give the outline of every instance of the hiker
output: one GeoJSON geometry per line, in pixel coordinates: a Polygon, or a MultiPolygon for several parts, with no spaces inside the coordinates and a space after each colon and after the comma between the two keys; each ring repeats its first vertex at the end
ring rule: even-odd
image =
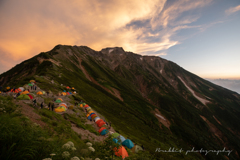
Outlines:
{"type": "Polygon", "coordinates": [[[53,102],[51,106],[52,108],[52,112],[54,108],[54,106],[55,104],[53,102]]]}
{"type": "Polygon", "coordinates": [[[51,103],[52,102],[49,102],[48,107],[50,111],[51,103]]]}
{"type": "Polygon", "coordinates": [[[17,98],[20,94],[20,93],[19,91],[16,96],[17,98]]]}
{"type": "Polygon", "coordinates": [[[33,90],[33,86],[31,86],[31,90],[33,90]]]}
{"type": "Polygon", "coordinates": [[[43,107],[43,101],[41,104],[41,110],[43,107]]]}
{"type": "Polygon", "coordinates": [[[47,97],[48,96],[49,92],[50,91],[45,92],[47,93],[47,97]]]}
{"type": "Polygon", "coordinates": [[[141,145],[142,149],[145,150],[143,145],[141,145]]]}
{"type": "Polygon", "coordinates": [[[37,88],[37,86],[35,86],[35,91],[37,88]]]}
{"type": "Polygon", "coordinates": [[[36,102],[37,104],[36,99],[34,99],[33,102],[35,104],[32,104],[36,107],[37,106],[36,102]]]}
{"type": "Polygon", "coordinates": [[[54,103],[56,100],[56,98],[54,98],[54,103]]]}

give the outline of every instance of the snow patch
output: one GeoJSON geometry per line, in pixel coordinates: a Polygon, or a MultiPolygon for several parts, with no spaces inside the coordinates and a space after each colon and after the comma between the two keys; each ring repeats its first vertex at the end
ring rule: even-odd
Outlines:
{"type": "Polygon", "coordinates": [[[205,105],[207,104],[205,103],[209,103],[209,101],[200,97],[196,95],[194,91],[189,87],[187,86],[185,82],[181,79],[182,78],[178,76],[178,77],[186,87],[193,95],[193,96],[205,105]]]}
{"type": "Polygon", "coordinates": [[[141,56],[140,59],[141,60],[143,60],[141,56]]]}
{"type": "Polygon", "coordinates": [[[160,72],[162,75],[162,71],[163,71],[161,68],[160,72]]]}
{"type": "Polygon", "coordinates": [[[157,116],[166,121],[166,119],[162,116],[158,114],[154,114],[157,116]]]}
{"type": "Polygon", "coordinates": [[[115,49],[109,49],[109,53],[110,53],[115,49]]]}

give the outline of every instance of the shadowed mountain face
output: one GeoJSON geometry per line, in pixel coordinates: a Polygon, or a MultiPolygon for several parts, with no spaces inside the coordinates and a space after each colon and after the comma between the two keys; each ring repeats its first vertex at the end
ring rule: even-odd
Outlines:
{"type": "Polygon", "coordinates": [[[129,52],[126,52],[120,47],[102,49],[101,51],[95,51],[85,46],[68,46],[58,45],[48,52],[42,53],[30,59],[25,61],[6,72],[0,75],[0,86],[6,86],[8,85],[17,87],[23,85],[31,79],[42,77],[45,79],[38,82],[47,88],[57,92],[61,89],[59,84],[63,84],[75,87],[80,95],[73,97],[77,100],[81,99],[85,101],[93,108],[100,113],[105,116],[108,121],[111,121],[116,131],[138,144],[143,144],[146,149],[157,156],[167,159],[228,159],[239,159],[240,143],[240,105],[240,95],[232,91],[216,85],[197,76],[185,70],[176,64],[159,57],[149,56],[143,56],[129,52]],[[186,154],[186,150],[192,150],[193,146],[197,150],[203,149],[206,150],[232,150],[231,154],[224,152],[217,154],[213,152],[203,153],[196,152],[186,154]],[[185,150],[181,153],[173,153],[155,152],[157,147],[168,151],[170,147],[185,150]],[[54,80],[55,84],[50,86],[50,80],[54,80]]]}

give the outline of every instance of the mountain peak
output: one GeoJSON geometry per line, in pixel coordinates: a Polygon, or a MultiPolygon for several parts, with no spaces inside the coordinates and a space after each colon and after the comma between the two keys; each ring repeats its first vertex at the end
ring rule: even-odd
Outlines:
{"type": "Polygon", "coordinates": [[[109,48],[105,48],[100,51],[104,54],[114,53],[118,54],[125,53],[124,49],[121,47],[107,47],[109,48]]]}

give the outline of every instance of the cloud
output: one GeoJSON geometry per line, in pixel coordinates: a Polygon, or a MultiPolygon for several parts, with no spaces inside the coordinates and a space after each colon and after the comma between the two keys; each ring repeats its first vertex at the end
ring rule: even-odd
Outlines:
{"type": "MultiPolygon", "coordinates": [[[[9,55],[12,63],[18,63],[41,52],[51,50],[56,44],[77,45],[86,45],[96,50],[100,50],[106,47],[113,47],[117,46],[122,47],[127,51],[130,51],[144,55],[152,53],[159,55],[166,55],[169,48],[173,46],[182,43],[177,39],[172,38],[181,30],[184,29],[198,28],[200,26],[190,25],[199,19],[200,14],[184,14],[190,12],[210,4],[211,0],[196,0],[192,1],[186,0],[173,1],[161,0],[132,0],[127,2],[120,0],[97,0],[85,1],[73,0],[69,1],[65,0],[54,0],[50,1],[44,0],[38,1],[26,0],[22,1],[8,0],[2,0],[0,7],[0,19],[1,25],[0,36],[0,54],[4,53],[9,55]]],[[[8,62],[8,59],[1,59],[3,60],[8,62]]]]}
{"type": "Polygon", "coordinates": [[[225,10],[225,13],[228,15],[232,14],[238,11],[240,11],[240,5],[237,5],[239,6],[228,8],[230,9],[225,10]]]}
{"type": "Polygon", "coordinates": [[[239,93],[240,95],[240,80],[235,79],[237,80],[223,79],[206,79],[208,80],[213,83],[214,83],[223,87],[239,93]]]}

